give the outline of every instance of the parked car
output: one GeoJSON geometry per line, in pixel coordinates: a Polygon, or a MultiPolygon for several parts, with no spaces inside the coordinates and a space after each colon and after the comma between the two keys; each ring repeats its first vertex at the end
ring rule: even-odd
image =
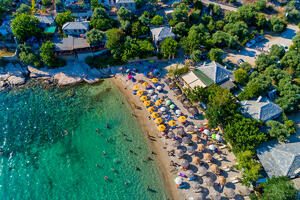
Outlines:
{"type": "Polygon", "coordinates": [[[256,36],[255,40],[257,43],[262,41],[263,39],[264,41],[264,37],[265,36],[261,35],[257,37],[256,36]]]}
{"type": "Polygon", "coordinates": [[[284,44],[280,44],[280,46],[284,48],[285,52],[287,52],[289,50],[287,46],[284,44]]]}
{"type": "Polygon", "coordinates": [[[238,62],[239,66],[240,65],[245,62],[243,59],[239,59],[238,62]]]}
{"type": "Polygon", "coordinates": [[[248,47],[248,48],[254,45],[256,42],[255,40],[252,40],[246,43],[246,47],[248,47]]]}

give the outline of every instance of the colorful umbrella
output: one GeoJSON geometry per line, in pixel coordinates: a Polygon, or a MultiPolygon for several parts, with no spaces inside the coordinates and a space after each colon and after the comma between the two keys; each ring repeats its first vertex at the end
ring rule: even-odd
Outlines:
{"type": "Polygon", "coordinates": [[[157,100],[158,99],[158,95],[154,95],[153,97],[152,95],[152,99],[157,100]]]}
{"type": "Polygon", "coordinates": [[[212,134],[211,137],[212,139],[216,140],[216,134],[212,134]]]}
{"type": "Polygon", "coordinates": [[[173,120],[169,121],[168,124],[172,127],[176,126],[176,122],[173,120]]]}
{"type": "Polygon", "coordinates": [[[158,106],[162,104],[162,101],[160,100],[158,100],[154,103],[158,106]]]}
{"type": "Polygon", "coordinates": [[[145,81],[142,85],[145,87],[149,86],[148,85],[147,81],[146,83],[145,81]]]}
{"type": "Polygon", "coordinates": [[[153,117],[151,118],[155,118],[154,119],[160,116],[159,115],[159,114],[155,112],[153,112],[151,116],[153,117]]]}
{"type": "Polygon", "coordinates": [[[167,100],[166,102],[166,106],[167,104],[168,106],[172,104],[171,100],[167,100]]]}
{"type": "Polygon", "coordinates": [[[144,95],[143,94],[143,92],[144,91],[141,90],[137,91],[137,95],[140,96],[144,95]]]}
{"type": "Polygon", "coordinates": [[[132,75],[128,75],[127,78],[130,79],[132,78],[132,75]]]}
{"type": "Polygon", "coordinates": [[[179,185],[182,184],[183,180],[182,181],[182,177],[178,177],[174,179],[174,182],[179,185]]]}
{"type": "Polygon", "coordinates": [[[133,88],[133,90],[137,90],[141,87],[138,85],[134,85],[133,88]]]}
{"type": "Polygon", "coordinates": [[[181,110],[177,110],[174,112],[178,115],[182,114],[181,113],[181,110]]]}
{"type": "Polygon", "coordinates": [[[150,95],[154,93],[154,90],[150,89],[152,90],[149,90],[148,92],[150,95]]]}
{"type": "Polygon", "coordinates": [[[161,85],[160,87],[159,85],[157,88],[158,91],[161,91],[162,89],[161,85]]]}
{"type": "Polygon", "coordinates": [[[165,107],[161,107],[160,110],[160,111],[165,112],[166,110],[166,108],[165,107]]]}
{"type": "Polygon", "coordinates": [[[170,108],[173,109],[176,107],[173,103],[171,106],[170,104],[170,108]]]}
{"type": "Polygon", "coordinates": [[[160,125],[157,127],[160,132],[162,132],[167,128],[165,126],[161,124],[162,125],[160,125]]]}
{"type": "Polygon", "coordinates": [[[154,83],[157,83],[158,81],[158,79],[157,78],[153,78],[151,81],[154,83]]]}
{"type": "Polygon", "coordinates": [[[154,122],[157,124],[160,124],[164,121],[160,118],[156,118],[154,122]]]}
{"type": "Polygon", "coordinates": [[[149,113],[151,113],[155,111],[154,107],[150,107],[147,109],[149,113]]]}
{"type": "Polygon", "coordinates": [[[185,116],[181,116],[178,118],[179,122],[184,123],[186,121],[186,117],[185,116]]]}
{"type": "Polygon", "coordinates": [[[127,69],[126,72],[127,73],[131,70],[129,69],[127,69]]]}
{"type": "Polygon", "coordinates": [[[151,102],[149,101],[145,101],[144,104],[144,106],[148,107],[149,105],[150,107],[151,102]]]}
{"type": "Polygon", "coordinates": [[[143,96],[139,99],[142,101],[145,101],[149,98],[147,96],[143,96]]]}

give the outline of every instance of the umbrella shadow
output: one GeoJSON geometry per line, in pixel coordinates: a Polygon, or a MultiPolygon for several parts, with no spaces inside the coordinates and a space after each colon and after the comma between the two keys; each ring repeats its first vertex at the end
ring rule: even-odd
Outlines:
{"type": "Polygon", "coordinates": [[[236,186],[231,182],[227,182],[225,185],[225,187],[230,188],[235,190],[236,188],[236,186]]]}
{"type": "Polygon", "coordinates": [[[234,197],[234,200],[244,200],[245,199],[242,195],[238,194],[234,197]]]}

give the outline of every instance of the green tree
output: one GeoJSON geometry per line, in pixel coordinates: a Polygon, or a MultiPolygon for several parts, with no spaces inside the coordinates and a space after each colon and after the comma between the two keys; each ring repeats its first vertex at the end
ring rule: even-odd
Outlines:
{"type": "Polygon", "coordinates": [[[136,6],[138,8],[142,8],[146,5],[148,1],[146,0],[135,0],[136,6]]]}
{"type": "Polygon", "coordinates": [[[267,7],[266,5],[266,1],[264,0],[258,0],[256,4],[256,9],[260,11],[264,11],[267,7]]]}
{"type": "Polygon", "coordinates": [[[12,0],[0,0],[0,17],[2,17],[9,12],[11,3],[12,3],[12,0]]]}
{"type": "Polygon", "coordinates": [[[299,71],[300,69],[300,56],[298,52],[294,51],[288,51],[283,57],[280,62],[281,67],[288,70],[292,75],[294,72],[295,71],[299,71]]]}
{"type": "Polygon", "coordinates": [[[120,58],[120,56],[122,52],[122,45],[124,41],[125,37],[125,33],[122,30],[114,28],[112,29],[108,29],[110,30],[106,31],[106,46],[111,52],[114,56],[116,58],[120,58]]]}
{"type": "Polygon", "coordinates": [[[269,66],[276,63],[276,60],[270,56],[266,55],[265,53],[261,53],[260,55],[259,53],[257,60],[256,58],[255,65],[256,63],[255,67],[259,72],[263,71],[269,66]]]}
{"type": "Polygon", "coordinates": [[[104,38],[104,33],[96,29],[94,29],[90,30],[90,31],[86,33],[86,38],[88,43],[92,45],[96,45],[102,43],[102,42],[104,38]]]}
{"type": "Polygon", "coordinates": [[[173,20],[179,22],[183,22],[187,20],[188,18],[188,13],[190,9],[186,4],[182,3],[180,3],[174,10],[172,14],[172,16],[173,20]]]}
{"type": "Polygon", "coordinates": [[[215,45],[220,48],[236,48],[237,46],[237,42],[238,38],[237,36],[233,36],[228,33],[226,33],[222,31],[217,31],[217,32],[213,34],[212,38],[215,42],[215,45]]]}
{"type": "Polygon", "coordinates": [[[174,33],[179,35],[182,36],[187,34],[188,30],[188,28],[187,28],[185,23],[184,22],[180,22],[177,24],[176,25],[173,30],[174,33]]]}
{"type": "Polygon", "coordinates": [[[256,8],[255,7],[255,6],[248,4],[246,4],[238,8],[238,11],[240,18],[241,19],[246,23],[249,25],[255,25],[256,23],[256,17],[258,13],[256,8]]]}
{"type": "Polygon", "coordinates": [[[94,9],[93,13],[91,18],[94,19],[103,19],[108,18],[108,16],[107,12],[104,8],[100,7],[98,7],[94,9]]]}
{"type": "Polygon", "coordinates": [[[232,36],[236,36],[238,37],[240,41],[244,39],[249,33],[247,24],[243,22],[236,22],[234,23],[229,23],[224,26],[224,31],[231,34],[232,36]]]}
{"type": "Polygon", "coordinates": [[[270,22],[271,30],[275,32],[281,32],[285,30],[286,26],[286,25],[283,19],[277,17],[273,17],[269,20],[270,22]]]}
{"type": "Polygon", "coordinates": [[[240,65],[241,69],[246,70],[244,71],[250,72],[252,68],[251,64],[247,63],[249,62],[245,62],[240,65]]]}
{"type": "Polygon", "coordinates": [[[296,22],[296,23],[300,21],[300,12],[296,9],[291,10],[289,13],[288,11],[288,15],[287,17],[288,21],[292,22],[296,22]]]}
{"type": "Polygon", "coordinates": [[[221,20],[218,20],[216,23],[216,28],[219,30],[223,30],[223,28],[225,24],[225,22],[221,20]]]}
{"type": "Polygon", "coordinates": [[[120,29],[121,29],[126,32],[128,32],[126,33],[130,32],[132,27],[130,21],[126,20],[127,21],[121,21],[120,29]]]}
{"type": "Polygon", "coordinates": [[[208,54],[209,59],[212,61],[216,61],[220,63],[222,63],[222,59],[221,58],[224,53],[221,49],[214,48],[210,50],[208,54]]]}
{"type": "Polygon", "coordinates": [[[248,79],[248,72],[246,70],[242,69],[237,69],[239,70],[234,71],[234,76],[235,82],[240,83],[238,84],[245,85],[247,83],[248,79]]]}
{"type": "Polygon", "coordinates": [[[192,59],[196,62],[200,62],[202,57],[202,53],[201,50],[197,50],[193,51],[191,55],[191,59],[192,59]]]}
{"type": "Polygon", "coordinates": [[[240,17],[239,13],[234,11],[229,11],[225,13],[225,17],[224,18],[225,22],[230,23],[234,23],[239,21],[240,17]]]}
{"type": "Polygon", "coordinates": [[[73,16],[70,10],[65,10],[67,11],[58,14],[55,20],[57,24],[61,27],[66,23],[68,22],[72,22],[75,18],[75,16],[73,16]]]}
{"type": "Polygon", "coordinates": [[[51,2],[52,4],[51,0],[42,0],[42,2],[43,6],[47,7],[51,6],[51,2]]]}
{"type": "Polygon", "coordinates": [[[143,25],[138,21],[132,24],[132,36],[136,37],[144,35],[147,35],[149,32],[150,31],[148,26],[145,26],[143,25]]]}
{"type": "Polygon", "coordinates": [[[150,25],[151,21],[150,17],[151,19],[151,14],[147,11],[146,11],[138,18],[141,23],[145,25],[150,25]]]}
{"type": "Polygon", "coordinates": [[[269,55],[271,56],[278,57],[276,58],[281,59],[285,54],[285,49],[283,47],[276,44],[275,44],[271,46],[269,55]]]}
{"type": "Polygon", "coordinates": [[[158,15],[155,15],[152,19],[151,21],[152,25],[162,25],[163,24],[163,20],[164,20],[162,16],[158,15]]]}
{"type": "Polygon", "coordinates": [[[90,28],[92,28],[93,30],[93,28],[97,29],[101,31],[105,31],[112,28],[117,26],[118,24],[119,23],[115,20],[110,18],[106,18],[102,19],[93,19],[91,20],[89,26],[90,24],[90,28]]]}
{"type": "Polygon", "coordinates": [[[279,142],[280,141],[284,141],[285,140],[291,135],[287,127],[283,124],[277,121],[270,120],[266,122],[266,125],[269,127],[268,132],[271,136],[277,138],[279,142]]]}
{"type": "Polygon", "coordinates": [[[178,44],[175,40],[170,37],[171,38],[166,38],[161,44],[161,51],[163,54],[165,58],[169,58],[169,59],[173,57],[174,58],[176,54],[178,46],[178,44]]]}
{"type": "Polygon", "coordinates": [[[293,41],[294,50],[296,50],[300,55],[300,33],[298,33],[293,37],[292,41],[293,41]]]}
{"type": "Polygon", "coordinates": [[[33,36],[38,36],[41,34],[41,30],[39,27],[38,29],[39,21],[36,17],[23,13],[24,14],[17,15],[11,22],[12,30],[13,34],[17,37],[18,40],[23,41],[33,36]]]}
{"type": "Polygon", "coordinates": [[[269,178],[266,183],[263,183],[263,193],[261,199],[264,200],[297,200],[297,191],[294,187],[292,181],[287,177],[271,177],[273,178],[269,178]]]}
{"type": "Polygon", "coordinates": [[[22,3],[18,9],[16,11],[17,14],[21,14],[24,13],[28,14],[32,11],[31,10],[30,6],[27,5],[22,3]]]}
{"type": "Polygon", "coordinates": [[[91,7],[93,11],[97,8],[105,8],[105,7],[102,3],[101,4],[99,0],[91,0],[91,7]]]}
{"type": "Polygon", "coordinates": [[[119,19],[124,21],[126,20],[130,20],[131,16],[131,11],[122,6],[117,13],[119,19]]]}
{"type": "Polygon", "coordinates": [[[49,67],[53,67],[56,66],[56,60],[53,54],[55,49],[54,44],[50,41],[45,42],[47,43],[43,43],[40,49],[40,54],[41,58],[45,65],[49,67]]]}
{"type": "Polygon", "coordinates": [[[139,57],[144,58],[145,58],[151,54],[153,52],[154,48],[151,42],[146,40],[138,40],[137,43],[139,47],[139,57]]]}
{"type": "Polygon", "coordinates": [[[265,14],[261,13],[258,13],[257,17],[256,15],[256,23],[257,27],[261,29],[265,29],[267,25],[267,22],[265,14]]]}

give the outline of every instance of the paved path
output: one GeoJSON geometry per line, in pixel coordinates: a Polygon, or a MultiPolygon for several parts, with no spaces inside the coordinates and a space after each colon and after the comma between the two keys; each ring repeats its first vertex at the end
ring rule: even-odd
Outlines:
{"type": "Polygon", "coordinates": [[[237,11],[237,7],[230,6],[228,5],[222,4],[208,0],[201,0],[203,3],[207,5],[210,4],[220,5],[220,7],[224,10],[233,11],[237,11]]]}

